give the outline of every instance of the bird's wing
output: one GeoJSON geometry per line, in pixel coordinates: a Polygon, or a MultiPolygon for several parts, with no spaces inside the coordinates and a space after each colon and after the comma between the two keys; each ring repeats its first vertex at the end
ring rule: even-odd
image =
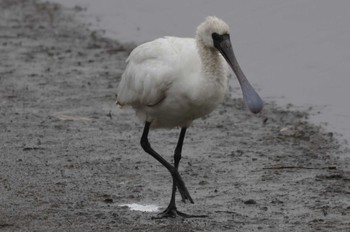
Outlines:
{"type": "Polygon", "coordinates": [[[181,69],[179,65],[184,62],[180,60],[183,55],[183,51],[189,49],[184,49],[184,46],[195,47],[194,43],[189,38],[187,43],[183,39],[171,37],[165,37],[141,45],[133,50],[127,60],[127,66],[122,76],[121,82],[118,87],[118,92],[117,103],[122,106],[125,105],[142,105],[153,106],[160,102],[166,98],[166,92],[180,74],[181,69]]]}

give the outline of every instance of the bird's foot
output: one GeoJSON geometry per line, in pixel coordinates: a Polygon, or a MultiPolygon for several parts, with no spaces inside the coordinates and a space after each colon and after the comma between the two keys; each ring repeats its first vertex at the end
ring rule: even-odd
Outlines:
{"type": "Polygon", "coordinates": [[[187,199],[188,200],[193,204],[194,202],[187,189],[184,182],[179,174],[177,170],[176,170],[173,175],[173,179],[176,185],[178,190],[181,195],[183,203],[184,201],[185,203],[187,199]]]}
{"type": "Polygon", "coordinates": [[[179,216],[183,218],[203,218],[208,216],[206,215],[192,215],[181,212],[176,209],[176,207],[169,207],[161,213],[159,213],[156,217],[152,217],[152,219],[156,219],[171,218],[175,218],[179,216]]]}

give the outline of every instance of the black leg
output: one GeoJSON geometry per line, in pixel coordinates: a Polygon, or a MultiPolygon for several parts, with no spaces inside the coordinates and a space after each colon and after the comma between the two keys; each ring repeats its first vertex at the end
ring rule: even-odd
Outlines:
{"type": "MultiPolygon", "coordinates": [[[[191,215],[183,213],[177,210],[175,200],[176,190],[177,186],[175,181],[173,181],[172,191],[170,203],[166,209],[156,217],[153,218],[158,219],[159,219],[167,217],[173,217],[180,216],[185,218],[206,217],[206,215],[191,215]]],[[[180,134],[177,145],[175,149],[174,156],[174,166],[176,170],[177,171],[178,171],[179,163],[181,159],[182,149],[184,139],[186,131],[187,128],[182,128],[180,134]]]]}
{"type": "MultiPolygon", "coordinates": [[[[185,135],[186,131],[187,128],[182,128],[180,134],[177,145],[175,149],[174,156],[174,166],[177,171],[178,171],[179,163],[181,159],[182,152],[182,148],[185,135]]],[[[174,183],[173,181],[172,193],[171,200],[169,206],[173,205],[175,207],[173,207],[176,211],[175,203],[176,185],[175,181],[174,183]]]]}
{"type": "Polygon", "coordinates": [[[175,149],[174,158],[174,165],[176,169],[178,169],[179,163],[181,159],[181,158],[183,143],[186,131],[187,128],[182,128],[180,134],[177,145],[175,149]]]}
{"type": "MultiPolygon", "coordinates": [[[[167,217],[175,217],[178,215],[182,216],[186,214],[184,214],[178,211],[177,210],[175,201],[176,189],[176,183],[177,182],[173,181],[171,198],[170,202],[168,206],[163,212],[158,215],[158,217],[154,217],[157,219],[167,217]]],[[[186,130],[186,128],[182,128],[181,131],[180,135],[174,154],[174,166],[177,171],[181,157],[183,142],[186,130]]]]}
{"type": "Polygon", "coordinates": [[[145,125],[143,133],[141,139],[141,145],[145,152],[149,154],[157,160],[165,167],[168,169],[172,176],[174,185],[176,190],[176,186],[177,187],[181,195],[184,202],[188,200],[192,203],[194,202],[193,201],[181,177],[178,172],[177,168],[174,167],[156,152],[152,149],[148,140],[148,134],[151,122],[146,122],[145,125]]]}
{"type": "MultiPolygon", "coordinates": [[[[187,128],[182,128],[180,134],[177,145],[175,149],[174,156],[174,166],[177,171],[178,171],[179,163],[181,159],[182,152],[182,148],[185,135],[186,131],[187,128]]],[[[171,199],[169,206],[173,205],[175,207],[173,207],[176,211],[175,203],[176,185],[176,184],[177,183],[173,182],[172,192],[171,199]]]]}

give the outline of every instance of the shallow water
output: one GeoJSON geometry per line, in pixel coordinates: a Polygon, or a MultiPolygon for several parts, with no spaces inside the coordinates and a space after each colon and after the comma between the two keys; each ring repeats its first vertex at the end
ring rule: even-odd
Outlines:
{"type": "Polygon", "coordinates": [[[218,1],[200,0],[183,1],[183,4],[177,1],[153,0],[144,1],[110,0],[51,0],[72,7],[78,5],[87,8],[85,20],[89,21],[96,28],[105,30],[107,35],[123,42],[133,42],[140,43],[165,35],[171,35],[193,37],[196,26],[208,15],[216,15],[224,19],[231,27],[231,38],[238,59],[247,77],[254,85],[265,100],[273,100],[282,105],[290,103],[302,109],[313,107],[313,114],[311,120],[317,123],[325,123],[328,130],[343,134],[343,139],[350,140],[350,113],[348,88],[350,84],[350,52],[349,48],[350,34],[348,23],[350,19],[350,1],[342,0],[333,1],[321,0],[306,1],[268,0],[263,1],[225,0],[218,1]]]}

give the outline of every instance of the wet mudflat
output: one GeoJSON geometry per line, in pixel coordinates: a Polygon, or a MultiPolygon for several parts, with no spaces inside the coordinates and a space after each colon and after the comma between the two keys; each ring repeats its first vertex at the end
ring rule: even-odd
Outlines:
{"type": "MultiPolygon", "coordinates": [[[[138,144],[143,129],[134,116],[132,110],[119,110],[114,104],[117,86],[125,65],[124,61],[132,47],[103,37],[97,32],[88,30],[86,25],[76,19],[75,15],[82,8],[64,9],[57,5],[30,0],[0,0],[0,9],[0,231],[252,231],[350,231],[350,152],[339,145],[332,133],[307,122],[308,112],[295,111],[292,106],[284,109],[268,102],[260,115],[253,115],[244,107],[241,99],[228,96],[225,102],[207,118],[195,121],[186,136],[180,168],[180,172],[196,204],[184,204],[178,199],[178,210],[195,214],[207,214],[208,218],[194,219],[173,219],[151,220],[156,213],[130,210],[125,204],[155,205],[164,208],[168,204],[171,188],[171,180],[167,170],[145,153],[138,144]]],[[[150,131],[150,143],[170,161],[177,141],[179,129],[150,131]]]]}

